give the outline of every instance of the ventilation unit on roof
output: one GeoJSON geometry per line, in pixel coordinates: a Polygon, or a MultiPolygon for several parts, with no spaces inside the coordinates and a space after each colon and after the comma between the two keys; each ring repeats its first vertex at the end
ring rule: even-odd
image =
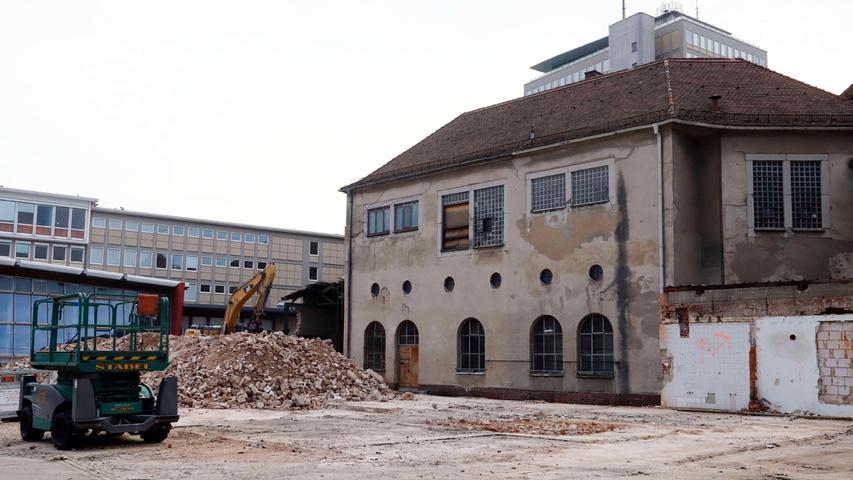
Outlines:
{"type": "Polygon", "coordinates": [[[673,2],[663,2],[658,8],[656,13],[658,17],[659,16],[671,12],[678,12],[683,13],[683,5],[679,2],[671,1],[673,2]]]}

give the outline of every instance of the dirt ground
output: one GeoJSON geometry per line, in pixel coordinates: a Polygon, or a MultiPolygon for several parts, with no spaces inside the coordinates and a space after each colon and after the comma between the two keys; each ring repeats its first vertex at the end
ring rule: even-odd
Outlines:
{"type": "Polygon", "coordinates": [[[418,395],[412,400],[339,404],[326,410],[281,412],[277,411],[183,409],[181,421],[162,445],[144,445],[137,437],[99,438],[72,452],[57,452],[48,439],[30,444],[19,439],[17,423],[0,423],[0,476],[4,479],[203,479],[299,479],[398,478],[427,479],[466,478],[531,478],[542,479],[650,477],[688,478],[853,479],[853,422],[847,421],[682,412],[657,408],[604,407],[439,397],[418,395]]]}

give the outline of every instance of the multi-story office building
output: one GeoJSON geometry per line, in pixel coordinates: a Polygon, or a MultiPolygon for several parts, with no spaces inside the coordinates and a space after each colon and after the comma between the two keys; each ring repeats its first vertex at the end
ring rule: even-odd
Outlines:
{"type": "Polygon", "coordinates": [[[611,25],[607,36],[557,55],[531,67],[542,74],[524,85],[524,94],[529,95],[584,80],[589,72],[605,73],[631,68],[665,58],[741,58],[762,66],[767,66],[767,51],[735,37],[728,31],[682,13],[678,4],[668,4],[659,10],[656,17],[640,12],[611,25]]]}
{"type": "Polygon", "coordinates": [[[286,311],[276,307],[283,296],[316,281],[335,281],[344,275],[343,236],[103,208],[97,207],[97,199],[91,198],[0,188],[0,256],[144,276],[183,281],[186,285],[183,326],[193,323],[220,323],[229,294],[270,263],[276,263],[278,272],[267,301],[269,317],[264,326],[269,329],[282,329],[287,318],[286,311]]]}

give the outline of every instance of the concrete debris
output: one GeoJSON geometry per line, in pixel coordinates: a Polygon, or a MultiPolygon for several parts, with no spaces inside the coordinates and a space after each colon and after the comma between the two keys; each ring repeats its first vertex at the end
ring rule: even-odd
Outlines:
{"type": "Polygon", "coordinates": [[[460,430],[482,430],[503,433],[562,436],[571,435],[586,435],[611,431],[623,428],[623,426],[612,423],[572,420],[555,418],[545,419],[516,418],[512,419],[457,419],[451,418],[446,420],[436,421],[427,421],[428,425],[460,430]]]}
{"type": "Polygon", "coordinates": [[[378,375],[363,371],[334,349],[330,341],[289,336],[281,332],[259,334],[239,333],[228,335],[193,337],[170,337],[170,365],[164,372],[145,372],[142,379],[156,391],[161,379],[173,375],[178,378],[180,406],[203,408],[300,409],[320,408],[337,399],[348,401],[374,400],[386,401],[394,398],[394,394],[378,375]]]}

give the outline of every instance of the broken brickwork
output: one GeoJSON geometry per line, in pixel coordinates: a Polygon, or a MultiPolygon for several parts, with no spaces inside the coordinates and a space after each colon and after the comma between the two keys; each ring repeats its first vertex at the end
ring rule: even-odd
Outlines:
{"type": "Polygon", "coordinates": [[[818,364],[820,371],[819,397],[822,402],[843,405],[853,405],[853,322],[833,322],[821,322],[817,334],[817,346],[818,364]]]}

